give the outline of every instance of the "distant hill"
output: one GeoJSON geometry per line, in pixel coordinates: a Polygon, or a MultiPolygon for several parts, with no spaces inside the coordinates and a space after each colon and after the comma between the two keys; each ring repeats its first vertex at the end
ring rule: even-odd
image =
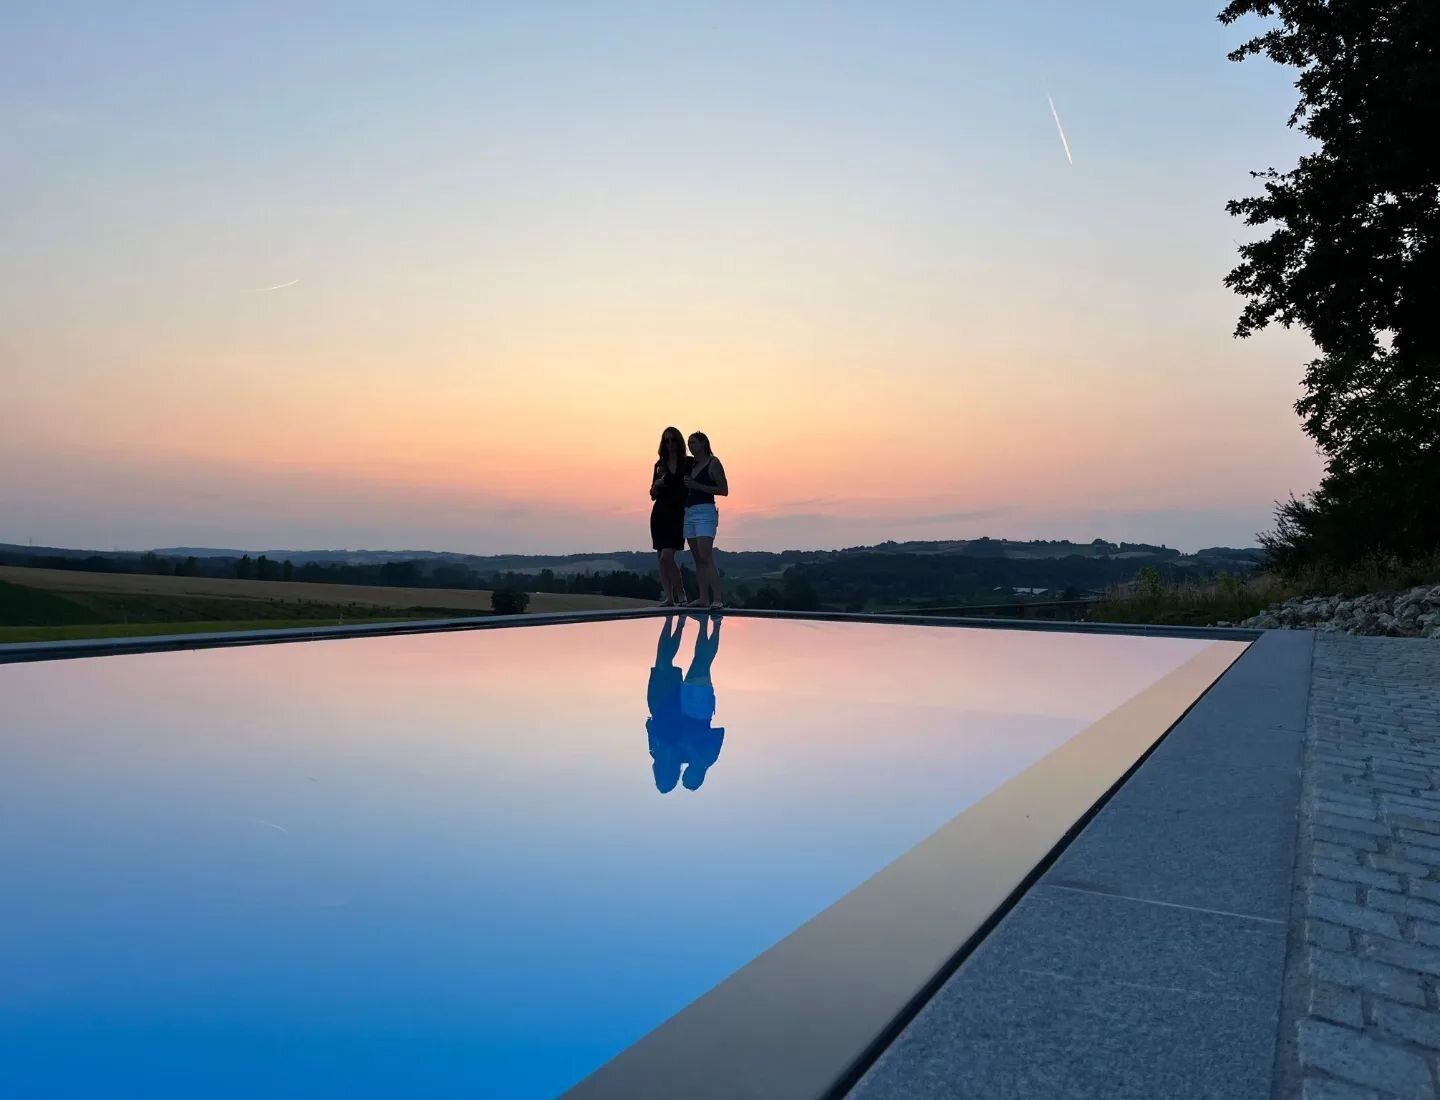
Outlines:
{"type": "Polygon", "coordinates": [[[1224,547],[1213,547],[1198,550],[1194,556],[1198,560],[1250,561],[1256,565],[1264,564],[1266,557],[1266,552],[1261,548],[1240,549],[1224,547]]]}
{"type": "Polygon", "coordinates": [[[110,558],[139,558],[144,551],[135,551],[75,549],[45,546],[0,543],[0,555],[13,556],[35,556],[73,558],[81,558],[96,556],[102,556],[110,558]]]}
{"type": "MultiPolygon", "coordinates": [[[[823,562],[850,555],[875,554],[953,555],[1014,561],[1034,561],[1080,557],[1149,564],[1202,565],[1208,568],[1250,569],[1264,562],[1264,551],[1259,548],[1208,547],[1189,555],[1162,545],[1110,541],[1014,540],[984,537],[970,540],[896,541],[831,550],[788,550],[779,552],[721,549],[727,575],[744,578],[779,572],[794,564],[823,562]]],[[[135,559],[146,553],[169,559],[238,559],[263,555],[272,561],[363,566],[407,561],[462,565],[484,573],[538,573],[547,569],[558,575],[621,570],[647,573],[655,564],[652,552],[627,550],[577,552],[569,554],[509,554],[481,555],[447,551],[340,549],[319,550],[251,549],[176,546],[140,551],[102,551],[0,543],[0,558],[41,557],[135,559]]]]}
{"type": "MultiPolygon", "coordinates": [[[[1168,583],[1205,582],[1223,574],[1249,573],[1264,563],[1263,550],[1210,547],[1191,555],[1162,545],[1122,542],[977,538],[970,540],[892,542],[833,550],[723,551],[718,558],[728,591],[741,606],[862,610],[980,605],[1013,600],[1072,600],[1133,583],[1143,568],[1168,583]]],[[[116,574],[378,586],[400,589],[490,590],[517,589],[533,593],[635,599],[656,599],[659,590],[653,553],[629,550],[551,555],[477,555],[438,551],[293,550],[245,551],[225,548],[171,547],[145,551],[109,552],[0,544],[0,566],[116,574]]]]}

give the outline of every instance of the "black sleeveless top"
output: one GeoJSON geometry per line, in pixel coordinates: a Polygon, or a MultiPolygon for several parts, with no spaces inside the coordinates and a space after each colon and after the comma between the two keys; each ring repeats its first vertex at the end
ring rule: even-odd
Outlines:
{"type": "MultiPolygon", "coordinates": [[[[687,507],[699,505],[715,505],[715,494],[689,488],[685,502],[687,507]]],[[[710,472],[714,460],[713,456],[699,472],[693,475],[694,480],[713,486],[717,484],[710,472]]]]}
{"type": "Polygon", "coordinates": [[[693,458],[684,455],[679,461],[677,471],[671,474],[666,459],[658,459],[655,464],[652,479],[663,478],[663,482],[655,499],[656,508],[679,511],[683,509],[687,502],[687,489],[683,482],[693,464],[693,458]]]}

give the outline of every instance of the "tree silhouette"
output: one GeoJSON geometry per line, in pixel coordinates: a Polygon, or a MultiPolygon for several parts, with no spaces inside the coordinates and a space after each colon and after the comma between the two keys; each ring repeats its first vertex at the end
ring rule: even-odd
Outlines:
{"type": "Polygon", "coordinates": [[[412,587],[418,585],[420,578],[420,570],[414,561],[385,562],[381,567],[381,579],[385,585],[397,587],[412,587]]]}
{"type": "Polygon", "coordinates": [[[517,588],[496,588],[492,593],[491,598],[492,610],[498,614],[523,614],[528,606],[530,597],[528,593],[517,588]]]}
{"type": "Polygon", "coordinates": [[[1321,557],[1346,563],[1376,550],[1412,557],[1440,546],[1440,515],[1428,501],[1440,486],[1440,226],[1440,100],[1440,5],[1431,0],[1234,0],[1218,16],[1227,25],[1249,14],[1274,20],[1273,25],[1229,54],[1236,62],[1258,54],[1298,69],[1299,101],[1288,122],[1318,144],[1290,170],[1251,173],[1264,184],[1261,194],[1228,202],[1226,209],[1252,227],[1271,227],[1268,237],[1240,246],[1240,261],[1224,282],[1247,299],[1235,332],[1243,338],[1273,323],[1304,328],[1321,352],[1307,367],[1296,411],[1327,460],[1325,480],[1315,493],[1277,508],[1277,532],[1262,538],[1282,568],[1295,568],[1321,557]]]}
{"type": "Polygon", "coordinates": [[[801,569],[792,568],[786,571],[782,579],[782,606],[790,610],[803,611],[812,611],[820,609],[820,600],[814,586],[801,569]]]}

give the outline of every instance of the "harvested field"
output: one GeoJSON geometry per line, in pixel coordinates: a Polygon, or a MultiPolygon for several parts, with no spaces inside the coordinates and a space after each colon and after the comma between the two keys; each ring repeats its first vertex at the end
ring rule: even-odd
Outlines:
{"type": "MultiPolygon", "coordinates": [[[[235,599],[357,605],[378,608],[430,607],[457,610],[490,611],[489,590],[406,588],[376,586],[87,572],[0,566],[0,580],[45,591],[169,597],[190,596],[235,599]]],[[[529,612],[600,610],[647,606],[647,601],[587,594],[536,593],[531,596],[529,612]]]]}
{"type": "MultiPolygon", "coordinates": [[[[120,638],[197,633],[215,633],[256,630],[270,630],[338,625],[334,619],[264,619],[253,621],[229,622],[219,621],[113,624],[70,626],[0,626],[0,645],[105,638],[120,638]]],[[[350,625],[361,623],[382,624],[406,620],[386,617],[350,621],[350,625]]]]}

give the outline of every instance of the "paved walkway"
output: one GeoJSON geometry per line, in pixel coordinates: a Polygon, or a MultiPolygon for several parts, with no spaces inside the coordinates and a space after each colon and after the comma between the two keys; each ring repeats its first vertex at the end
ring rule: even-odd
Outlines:
{"type": "Polygon", "coordinates": [[[1437,642],[1321,634],[1316,641],[1305,763],[1305,792],[1297,902],[1304,935],[1292,950],[1286,1026],[1276,1093],[1294,1096],[1297,1083],[1305,1100],[1423,1100],[1440,1097],[1440,791],[1440,646],[1437,642]]]}

